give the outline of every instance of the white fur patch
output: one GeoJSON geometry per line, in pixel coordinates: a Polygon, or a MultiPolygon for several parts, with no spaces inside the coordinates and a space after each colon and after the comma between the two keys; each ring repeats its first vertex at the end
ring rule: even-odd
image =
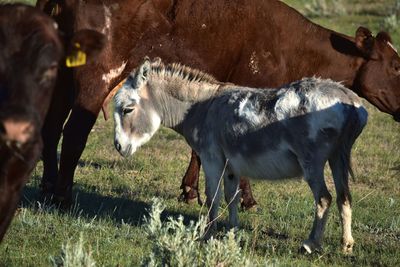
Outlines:
{"type": "Polygon", "coordinates": [[[327,97],[320,91],[314,90],[309,92],[305,95],[308,101],[305,102],[307,103],[305,106],[307,110],[311,112],[324,110],[340,102],[341,101],[337,98],[333,97],[327,97]]]}
{"type": "Polygon", "coordinates": [[[121,66],[120,66],[116,68],[111,69],[108,73],[102,75],[102,80],[108,85],[112,79],[116,78],[117,77],[121,74],[125,67],[127,63],[127,60],[126,62],[124,61],[121,66]]]}
{"type": "Polygon", "coordinates": [[[102,29],[102,33],[107,36],[107,39],[110,40],[111,38],[111,17],[112,15],[110,10],[107,6],[103,5],[104,9],[104,18],[105,22],[103,27],[102,29]]]}
{"type": "Polygon", "coordinates": [[[249,65],[249,67],[253,74],[258,74],[260,72],[259,67],[259,61],[255,51],[251,55],[249,65]]]}
{"type": "Polygon", "coordinates": [[[278,120],[283,120],[290,117],[292,113],[296,112],[300,104],[301,100],[299,96],[296,92],[292,91],[288,91],[288,92],[283,94],[277,101],[274,109],[278,120]]]}
{"type": "Polygon", "coordinates": [[[257,108],[255,107],[255,103],[254,103],[249,100],[250,94],[249,92],[245,98],[240,101],[238,110],[237,112],[238,116],[243,118],[249,122],[251,124],[255,126],[260,124],[265,120],[265,116],[264,115],[259,113],[257,108]]]}

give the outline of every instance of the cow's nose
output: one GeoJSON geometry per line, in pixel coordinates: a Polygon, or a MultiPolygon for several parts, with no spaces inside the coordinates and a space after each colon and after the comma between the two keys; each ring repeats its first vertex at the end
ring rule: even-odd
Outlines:
{"type": "Polygon", "coordinates": [[[115,141],[115,147],[118,152],[120,152],[122,147],[121,146],[119,142],[117,141],[115,141]]]}
{"type": "Polygon", "coordinates": [[[0,132],[3,137],[5,140],[13,142],[22,144],[27,142],[32,136],[34,132],[34,127],[32,123],[28,121],[27,121],[6,120],[1,123],[0,124],[0,132]]]}

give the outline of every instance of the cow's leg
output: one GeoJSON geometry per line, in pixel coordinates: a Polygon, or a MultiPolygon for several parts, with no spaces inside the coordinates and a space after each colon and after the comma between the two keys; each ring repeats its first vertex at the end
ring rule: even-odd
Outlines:
{"type": "Polygon", "coordinates": [[[180,201],[183,201],[187,203],[191,203],[197,199],[198,204],[202,205],[202,203],[198,189],[199,181],[199,175],[201,163],[200,159],[196,152],[192,150],[191,159],[187,170],[182,180],[181,187],[179,187],[183,190],[179,198],[180,201]]]}
{"type": "Polygon", "coordinates": [[[108,93],[104,82],[95,79],[85,75],[85,73],[80,73],[76,75],[78,91],[77,89],[78,94],[74,106],[67,122],[64,128],[59,171],[55,194],[56,200],[60,202],[64,206],[69,205],[72,201],[72,194],[73,178],[76,167],[86,144],[88,136],[92,128],[96,121],[98,113],[100,112],[104,100],[108,93]]]}
{"type": "MultiPolygon", "coordinates": [[[[63,134],[63,138],[60,161],[60,166],[56,188],[55,193],[56,200],[60,202],[64,206],[70,205],[72,201],[72,190],[74,173],[81,155],[85,147],[88,136],[94,124],[95,124],[98,112],[94,114],[81,107],[74,107],[68,120],[64,128],[63,134]]],[[[101,107],[99,107],[99,112],[101,107]]]]}
{"type": "Polygon", "coordinates": [[[240,182],[239,187],[241,190],[241,205],[242,209],[247,210],[251,209],[257,205],[257,203],[254,198],[251,190],[250,183],[249,179],[244,177],[240,177],[240,182]]]}
{"type": "Polygon", "coordinates": [[[309,168],[303,169],[305,179],[309,185],[312,191],[314,196],[316,209],[315,216],[312,229],[308,239],[304,241],[301,249],[306,252],[310,253],[321,248],[324,230],[326,223],[328,215],[328,211],[332,200],[332,198],[327,188],[324,180],[323,169],[324,164],[319,164],[316,166],[309,166],[309,168]]]}
{"type": "MultiPolygon", "coordinates": [[[[198,189],[199,181],[199,174],[201,163],[200,159],[196,153],[192,150],[191,160],[187,170],[182,180],[181,187],[179,187],[183,190],[178,200],[190,203],[197,199],[198,204],[202,205],[202,203],[198,189]]],[[[258,204],[253,197],[249,181],[246,177],[240,177],[241,201],[241,206],[244,210],[248,210],[252,208],[258,204]]]]}
{"type": "Polygon", "coordinates": [[[58,166],[57,147],[61,136],[63,125],[71,109],[73,100],[73,93],[72,76],[70,72],[62,70],[60,73],[59,79],[56,87],[57,89],[54,94],[42,130],[42,137],[44,145],[42,154],[44,167],[42,180],[41,184],[42,196],[53,195],[58,175],[58,166]]]}
{"type": "Polygon", "coordinates": [[[202,157],[203,167],[206,178],[206,191],[205,189],[206,197],[206,202],[208,209],[208,218],[209,218],[207,231],[205,235],[205,239],[207,239],[216,231],[217,225],[217,219],[219,206],[220,202],[221,192],[221,185],[223,177],[224,171],[224,166],[221,161],[217,160],[214,158],[208,158],[205,161],[202,157]]]}
{"type": "Polygon", "coordinates": [[[235,228],[239,226],[238,215],[238,204],[240,199],[239,182],[239,177],[236,176],[232,174],[225,174],[224,177],[224,188],[225,200],[228,206],[229,214],[229,225],[231,228],[235,228]]]}
{"type": "Polygon", "coordinates": [[[354,242],[352,235],[351,228],[352,215],[351,202],[352,201],[348,183],[348,164],[345,160],[346,157],[341,158],[339,154],[336,154],[328,160],[331,168],[336,190],[337,194],[337,204],[341,220],[342,230],[342,248],[344,253],[352,253],[354,242]]]}

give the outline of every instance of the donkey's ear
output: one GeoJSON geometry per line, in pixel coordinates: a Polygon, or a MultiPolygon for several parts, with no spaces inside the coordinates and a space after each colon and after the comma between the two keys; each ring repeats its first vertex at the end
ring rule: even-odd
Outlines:
{"type": "Polygon", "coordinates": [[[355,41],[356,46],[366,57],[370,57],[372,52],[375,40],[371,33],[372,32],[368,29],[363,27],[359,27],[356,32],[355,41]]]}
{"type": "Polygon", "coordinates": [[[143,83],[147,81],[148,77],[148,74],[151,68],[151,63],[149,59],[149,58],[145,57],[144,61],[140,66],[137,73],[136,78],[136,87],[140,87],[143,83]]]}

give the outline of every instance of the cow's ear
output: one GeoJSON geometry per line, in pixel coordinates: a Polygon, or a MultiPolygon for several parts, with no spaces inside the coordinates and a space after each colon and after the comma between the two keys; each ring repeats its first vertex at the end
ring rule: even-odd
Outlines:
{"type": "Polygon", "coordinates": [[[392,40],[390,36],[387,32],[382,32],[384,31],[380,32],[379,32],[376,37],[376,40],[386,43],[391,43],[392,45],[392,40]]]}
{"type": "Polygon", "coordinates": [[[355,41],[355,43],[358,49],[362,52],[364,56],[369,57],[373,56],[372,55],[375,40],[371,33],[372,32],[368,29],[363,27],[359,27],[356,32],[355,41]]]}
{"type": "Polygon", "coordinates": [[[94,60],[99,54],[103,49],[106,43],[105,35],[93,30],[81,30],[75,33],[67,50],[66,65],[69,67],[74,67],[81,66],[85,64],[94,60]]]}

